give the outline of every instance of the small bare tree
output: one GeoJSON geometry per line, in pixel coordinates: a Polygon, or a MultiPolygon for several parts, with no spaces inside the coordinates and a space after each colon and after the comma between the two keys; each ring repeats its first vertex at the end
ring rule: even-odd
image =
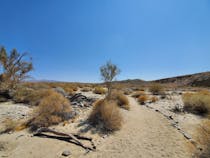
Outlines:
{"type": "Polygon", "coordinates": [[[112,82],[119,73],[120,73],[120,69],[114,64],[110,61],[109,60],[106,64],[100,67],[100,71],[102,79],[105,83],[106,84],[108,89],[107,96],[108,97],[110,97],[112,90],[112,82]]]}
{"type": "Polygon", "coordinates": [[[16,49],[13,49],[10,54],[7,53],[5,48],[1,46],[0,51],[0,65],[2,70],[0,72],[0,83],[1,89],[9,90],[10,89],[15,89],[15,88],[17,84],[18,83],[28,77],[30,76],[26,75],[33,69],[33,66],[30,58],[30,61],[26,61],[22,60],[27,56],[27,53],[25,53],[21,54],[16,51],[16,49]]]}

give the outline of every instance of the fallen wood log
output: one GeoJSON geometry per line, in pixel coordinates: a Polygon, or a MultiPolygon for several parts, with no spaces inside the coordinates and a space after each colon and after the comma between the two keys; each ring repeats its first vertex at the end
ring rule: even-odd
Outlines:
{"type": "Polygon", "coordinates": [[[77,135],[79,134],[68,134],[60,132],[47,128],[39,128],[36,132],[36,133],[32,135],[37,136],[51,138],[61,140],[76,144],[76,145],[80,146],[86,150],[88,151],[92,151],[96,149],[96,147],[93,142],[92,140],[93,139],[88,137],[77,135]],[[92,147],[89,147],[83,144],[79,139],[84,140],[90,141],[92,147]],[[45,134],[46,133],[51,133],[55,135],[56,136],[45,134]]]}

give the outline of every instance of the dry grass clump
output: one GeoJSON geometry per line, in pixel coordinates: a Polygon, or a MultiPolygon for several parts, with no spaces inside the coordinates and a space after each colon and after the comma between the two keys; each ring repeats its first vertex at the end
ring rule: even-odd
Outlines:
{"type": "Polygon", "coordinates": [[[17,125],[17,122],[14,120],[10,118],[6,118],[3,122],[3,128],[0,132],[0,134],[5,133],[7,133],[11,131],[14,131],[17,125]]]}
{"type": "Polygon", "coordinates": [[[143,105],[149,100],[149,97],[147,95],[143,95],[138,97],[138,102],[143,105]]]}
{"type": "Polygon", "coordinates": [[[64,87],[64,91],[69,95],[71,95],[75,94],[75,90],[73,88],[69,87],[64,87]]]}
{"type": "Polygon", "coordinates": [[[153,95],[150,99],[152,103],[157,102],[159,100],[158,97],[154,96],[153,95]]]}
{"type": "Polygon", "coordinates": [[[80,90],[83,92],[88,92],[92,90],[92,88],[88,87],[84,87],[80,90]]]}
{"type": "Polygon", "coordinates": [[[34,82],[36,83],[30,82],[24,82],[23,84],[22,82],[22,87],[28,88],[36,90],[44,89],[48,89],[51,88],[47,83],[41,82],[34,82]]]}
{"type": "Polygon", "coordinates": [[[105,88],[101,87],[96,87],[93,92],[96,94],[106,94],[107,90],[105,88]]]}
{"type": "Polygon", "coordinates": [[[64,97],[60,94],[52,90],[48,90],[47,92],[46,90],[46,95],[41,101],[38,106],[36,110],[34,110],[34,114],[33,118],[29,121],[28,125],[30,126],[31,130],[35,130],[40,127],[47,127],[52,125],[57,124],[65,120],[67,120],[70,118],[71,106],[69,101],[64,97]]]}
{"type": "Polygon", "coordinates": [[[122,120],[123,120],[118,107],[116,103],[112,101],[109,101],[105,99],[98,101],[94,106],[92,111],[89,117],[89,121],[95,126],[102,126],[103,130],[110,131],[115,131],[120,129],[122,125],[122,120]]]}
{"type": "Polygon", "coordinates": [[[28,104],[34,106],[38,105],[40,103],[41,99],[45,97],[48,94],[45,92],[49,91],[44,89],[36,90],[35,90],[27,88],[22,87],[22,88],[17,89],[13,96],[13,101],[17,103],[23,103],[28,104]]]}
{"type": "Polygon", "coordinates": [[[124,89],[123,93],[126,95],[129,95],[133,92],[132,89],[124,89]]]}
{"type": "Polygon", "coordinates": [[[149,88],[149,91],[154,95],[160,95],[164,94],[164,90],[162,85],[160,84],[154,83],[156,84],[152,84],[149,88]]]}
{"type": "Polygon", "coordinates": [[[146,95],[144,91],[138,91],[133,94],[131,96],[135,98],[139,98],[141,96],[145,96],[146,95]]]}
{"type": "Polygon", "coordinates": [[[127,97],[121,92],[117,91],[113,91],[111,95],[110,99],[117,103],[118,106],[127,110],[131,109],[130,108],[130,105],[127,97]]]}
{"type": "Polygon", "coordinates": [[[186,93],[182,95],[182,99],[184,103],[184,110],[195,114],[204,115],[209,115],[210,113],[210,95],[209,91],[208,93],[201,92],[198,92],[194,93],[186,93]]]}

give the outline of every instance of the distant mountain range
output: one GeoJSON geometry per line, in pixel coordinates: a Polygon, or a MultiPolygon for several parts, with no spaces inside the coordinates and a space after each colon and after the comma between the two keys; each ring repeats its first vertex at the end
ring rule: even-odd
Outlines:
{"type": "Polygon", "coordinates": [[[153,82],[162,83],[173,83],[178,85],[179,86],[193,86],[206,87],[210,87],[210,72],[202,72],[204,73],[199,73],[187,75],[180,76],[168,78],[156,80],[153,82]]]}
{"type": "Polygon", "coordinates": [[[189,86],[206,87],[210,87],[210,72],[205,72],[201,73],[197,73],[188,75],[185,75],[173,77],[161,79],[150,81],[146,81],[139,79],[127,80],[119,81],[115,81],[115,83],[127,84],[136,85],[144,85],[152,83],[172,84],[174,84],[178,86],[189,86]]]}
{"type": "MultiPolygon", "coordinates": [[[[150,81],[147,81],[139,79],[131,79],[118,81],[114,81],[115,85],[116,84],[120,83],[118,84],[136,85],[144,85],[152,83],[172,84],[174,84],[178,86],[189,86],[206,87],[210,87],[210,72],[201,72],[203,73],[198,73],[186,75],[179,76],[167,78],[150,81]]],[[[46,80],[30,80],[30,82],[60,82],[62,81],[46,80]]],[[[77,83],[79,82],[75,82],[73,83],[77,83]]]]}

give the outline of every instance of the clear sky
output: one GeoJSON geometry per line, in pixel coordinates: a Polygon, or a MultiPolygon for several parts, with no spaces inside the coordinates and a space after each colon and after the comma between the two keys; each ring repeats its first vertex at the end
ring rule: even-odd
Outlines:
{"type": "Polygon", "coordinates": [[[150,80],[179,75],[206,71],[210,71],[210,0],[0,0],[0,45],[4,45],[8,51],[14,48],[21,52],[29,52],[33,59],[35,69],[31,75],[38,80],[43,79],[65,81],[96,82],[100,81],[99,67],[109,60],[118,65],[121,69],[121,73],[117,79],[132,79],[136,78],[150,80]]]}

